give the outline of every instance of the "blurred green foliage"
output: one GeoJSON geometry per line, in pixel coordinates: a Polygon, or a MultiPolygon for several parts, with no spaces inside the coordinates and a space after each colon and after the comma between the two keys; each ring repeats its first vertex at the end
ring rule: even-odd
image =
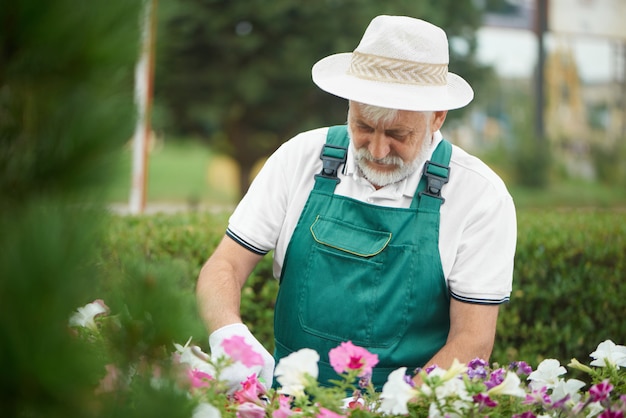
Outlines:
{"type": "Polygon", "coordinates": [[[146,388],[114,399],[96,399],[95,392],[108,364],[114,359],[132,365],[137,375],[143,362],[171,364],[170,354],[162,346],[190,333],[194,323],[188,320],[194,297],[178,289],[181,272],[176,265],[150,264],[141,259],[99,269],[101,235],[106,229],[108,215],[101,209],[107,180],[114,171],[113,155],[132,136],[135,119],[133,96],[133,73],[139,50],[139,19],[143,1],[117,0],[95,2],[19,0],[2,2],[0,9],[0,413],[4,417],[49,417],[148,416],[163,412],[168,416],[191,416],[186,396],[161,389],[158,397],[147,373],[132,383],[146,388]],[[81,331],[67,326],[72,311],[100,297],[110,295],[118,325],[105,330],[115,337],[116,346],[108,346],[95,337],[77,338],[81,331]],[[115,278],[120,286],[111,288],[115,278]]]}
{"type": "MultiPolygon", "coordinates": [[[[242,170],[240,192],[247,190],[250,170],[255,162],[267,156],[283,142],[300,131],[346,122],[347,102],[320,90],[311,82],[311,69],[315,62],[328,55],[353,51],[372,18],[380,14],[400,14],[425,19],[443,28],[457,47],[450,49],[450,69],[465,78],[478,90],[485,80],[493,76],[492,68],[479,64],[475,58],[476,46],[476,30],[481,24],[481,11],[472,1],[428,0],[418,2],[411,0],[324,0],[305,2],[297,0],[275,0],[271,2],[215,0],[188,0],[168,5],[160,17],[155,97],[162,112],[159,120],[164,128],[175,135],[196,136],[203,138],[216,151],[228,154],[238,162],[242,170]]],[[[451,113],[450,118],[461,115],[463,110],[451,113]]]]}
{"type": "MultiPolygon", "coordinates": [[[[535,365],[544,358],[556,358],[566,365],[573,356],[585,362],[598,343],[611,338],[616,344],[623,344],[626,337],[626,324],[623,320],[623,299],[626,292],[626,227],[624,210],[546,210],[524,210],[519,213],[519,236],[514,276],[514,287],[510,303],[502,305],[497,337],[492,359],[503,364],[516,360],[524,360],[535,365]]],[[[110,254],[113,248],[122,253],[134,252],[133,259],[171,259],[188,266],[180,269],[189,273],[181,284],[186,291],[193,293],[196,278],[205,258],[209,256],[223,235],[226,224],[225,216],[200,213],[133,217],[116,217],[102,248],[110,254]]],[[[271,257],[267,255],[258,266],[243,290],[242,303],[242,316],[258,338],[269,348],[273,348],[273,309],[278,282],[272,278],[271,257]]],[[[200,331],[195,342],[206,345],[206,336],[200,331]]]]}
{"type": "MultiPolygon", "coordinates": [[[[222,238],[227,224],[227,216],[223,214],[197,213],[182,213],[178,214],[161,214],[146,216],[113,216],[108,231],[101,242],[102,258],[99,264],[113,280],[107,284],[105,293],[95,297],[104,297],[112,291],[112,300],[117,300],[115,294],[127,279],[123,274],[109,272],[124,270],[127,263],[146,263],[150,265],[157,263],[178,266],[178,289],[174,293],[181,292],[190,297],[194,295],[196,279],[202,266],[222,238]]],[[[271,256],[265,256],[251,275],[242,292],[242,315],[245,322],[260,340],[268,343],[268,349],[273,349],[273,307],[278,285],[276,280],[272,279],[272,263],[271,256]]],[[[194,343],[204,347],[208,351],[208,335],[198,319],[195,302],[190,302],[189,324],[195,324],[195,328],[183,327],[189,330],[185,338],[194,337],[194,343]]],[[[124,303],[128,303],[128,296],[123,296],[124,303]]]]}

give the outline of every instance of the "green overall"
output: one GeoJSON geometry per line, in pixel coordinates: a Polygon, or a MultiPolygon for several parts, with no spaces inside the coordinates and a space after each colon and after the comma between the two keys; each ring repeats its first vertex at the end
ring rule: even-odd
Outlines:
{"type": "MultiPolygon", "coordinates": [[[[448,178],[451,144],[444,140],[438,146],[422,177],[410,208],[392,208],[373,205],[333,193],[338,181],[335,175],[316,175],[315,185],[308,198],[287,249],[275,311],[275,356],[278,360],[302,348],[312,348],[320,354],[319,379],[321,385],[328,385],[328,379],[338,379],[329,363],[328,352],[343,342],[349,341],[378,355],[380,361],[373,371],[372,382],[380,391],[390,372],[404,366],[410,370],[424,365],[445,343],[449,330],[449,295],[443,274],[438,246],[439,226],[440,190],[448,178]]],[[[330,128],[322,155],[330,154],[332,158],[346,156],[348,141],[346,125],[330,128]]]]}

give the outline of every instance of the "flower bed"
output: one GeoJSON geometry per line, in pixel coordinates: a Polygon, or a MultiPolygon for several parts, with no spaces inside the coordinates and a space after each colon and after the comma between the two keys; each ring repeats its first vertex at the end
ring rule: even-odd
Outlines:
{"type": "MultiPolygon", "coordinates": [[[[567,370],[555,359],[545,359],[534,369],[524,361],[514,362],[504,367],[477,359],[465,364],[454,362],[448,370],[436,367],[415,371],[400,368],[390,374],[382,392],[375,391],[368,378],[378,361],[377,356],[349,342],[343,343],[328,353],[331,364],[340,377],[331,387],[321,387],[317,381],[319,354],[310,349],[302,349],[282,359],[274,370],[278,389],[266,389],[254,373],[234,388],[220,377],[223,371],[239,362],[251,368],[262,364],[259,355],[241,339],[234,338],[223,341],[225,356],[213,358],[189,341],[183,346],[175,343],[170,358],[170,368],[142,360],[137,364],[109,364],[99,386],[94,393],[99,396],[116,393],[116,399],[132,399],[133,379],[148,376],[154,391],[173,389],[187,398],[194,418],[264,418],[308,417],[331,418],[346,416],[358,418],[406,415],[413,417],[591,417],[610,418],[625,417],[626,404],[626,347],[608,340],[600,343],[590,355],[592,360],[588,366],[574,359],[567,365],[571,370],[584,374],[587,381],[567,377],[567,370]],[[416,386],[411,377],[417,371],[422,383],[416,386]]],[[[79,309],[70,319],[70,325],[86,339],[99,338],[102,321],[115,321],[102,301],[98,301],[79,309]]]]}

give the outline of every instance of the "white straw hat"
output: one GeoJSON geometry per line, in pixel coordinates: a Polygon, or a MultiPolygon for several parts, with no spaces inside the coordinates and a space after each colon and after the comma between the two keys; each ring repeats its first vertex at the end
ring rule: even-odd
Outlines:
{"type": "Polygon", "coordinates": [[[425,21],[405,16],[377,16],[369,24],[359,44],[353,53],[342,53],[329,56],[318,61],[312,68],[312,79],[322,90],[346,99],[381,107],[404,110],[425,111],[450,110],[465,106],[473,99],[474,93],[469,84],[458,75],[448,72],[449,55],[447,37],[442,29],[425,21]]]}

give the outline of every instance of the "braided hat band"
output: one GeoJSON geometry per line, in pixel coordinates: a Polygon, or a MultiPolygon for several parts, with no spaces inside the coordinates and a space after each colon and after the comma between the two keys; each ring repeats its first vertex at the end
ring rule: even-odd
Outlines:
{"type": "Polygon", "coordinates": [[[390,82],[395,82],[405,84],[428,85],[446,85],[447,79],[448,68],[447,64],[438,64],[420,63],[361,53],[356,51],[352,54],[352,58],[348,74],[365,79],[390,82]]]}

